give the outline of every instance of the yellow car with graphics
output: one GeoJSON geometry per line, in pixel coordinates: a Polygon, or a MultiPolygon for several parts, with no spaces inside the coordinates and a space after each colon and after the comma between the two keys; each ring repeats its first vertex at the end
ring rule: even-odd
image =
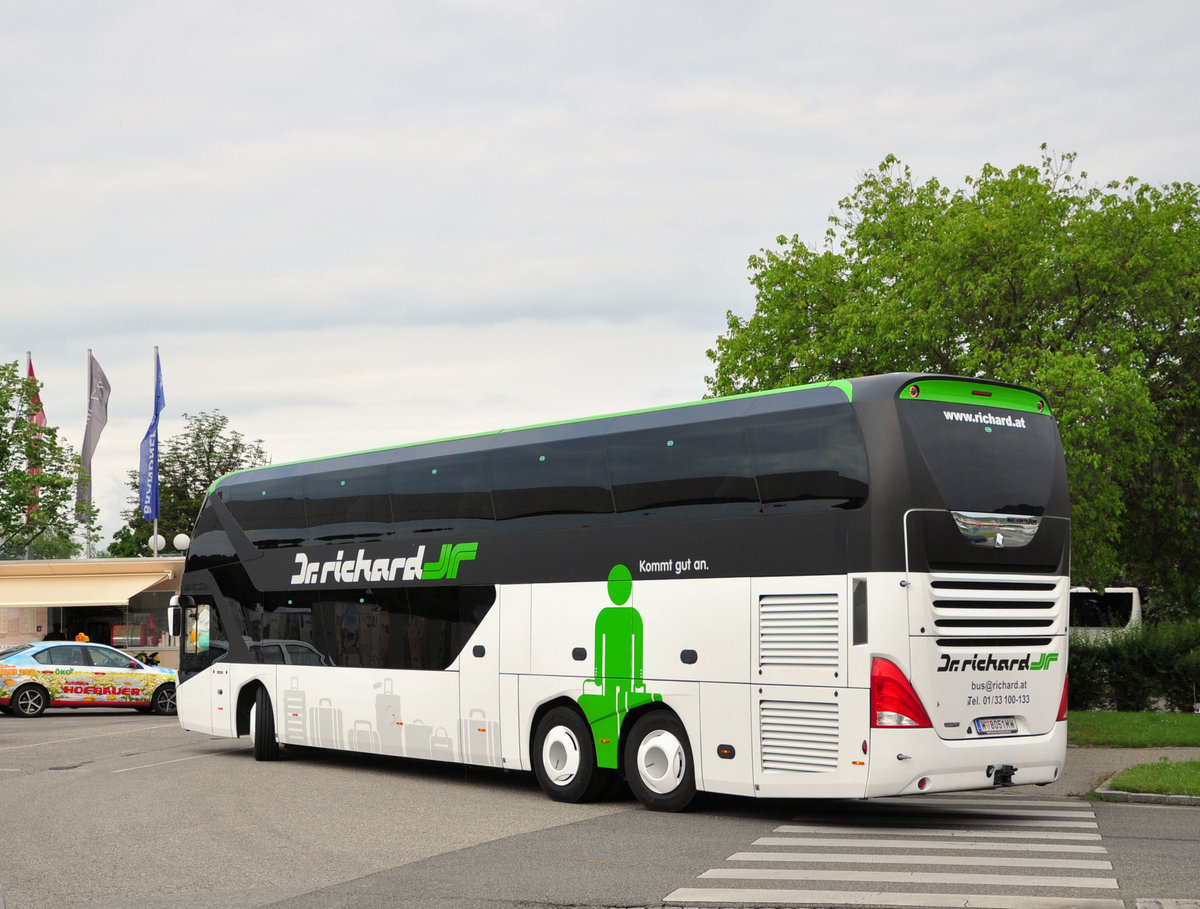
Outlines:
{"type": "Polygon", "coordinates": [[[128,707],[167,715],[176,713],[176,674],[174,670],[146,664],[110,646],[96,643],[45,641],[0,648],[0,710],[24,717],[38,717],[49,707],[128,707]]]}

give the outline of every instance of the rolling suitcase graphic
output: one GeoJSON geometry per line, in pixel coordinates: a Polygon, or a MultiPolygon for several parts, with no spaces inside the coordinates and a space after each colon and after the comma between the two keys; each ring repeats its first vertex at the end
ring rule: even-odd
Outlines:
{"type": "Polygon", "coordinates": [[[498,729],[495,721],[488,721],[484,710],[477,708],[471,710],[467,718],[460,719],[460,741],[462,745],[464,762],[492,766],[501,765],[498,729]]]}
{"type": "Polygon", "coordinates": [[[380,753],[380,735],[367,720],[356,720],[348,734],[347,745],[350,750],[372,753],[380,753]]]}
{"type": "Polygon", "coordinates": [[[381,751],[398,756],[404,756],[404,725],[401,714],[401,698],[393,692],[393,680],[389,678],[374,686],[382,689],[376,696],[376,719],[381,751]]]}
{"type": "Polygon", "coordinates": [[[300,745],[308,744],[306,718],[306,698],[305,693],[299,686],[298,678],[294,677],[291,682],[291,687],[284,690],[282,697],[282,711],[283,717],[282,740],[289,743],[300,745]]]}
{"type": "Polygon", "coordinates": [[[333,707],[332,702],[329,698],[322,698],[316,707],[310,709],[310,720],[311,744],[318,747],[339,748],[342,740],[342,714],[340,710],[333,707]]]}

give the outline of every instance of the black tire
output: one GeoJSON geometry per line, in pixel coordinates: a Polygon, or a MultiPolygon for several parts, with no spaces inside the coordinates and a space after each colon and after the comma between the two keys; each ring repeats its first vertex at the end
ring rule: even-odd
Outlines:
{"type": "Polygon", "coordinates": [[[535,775],[542,790],[554,801],[577,803],[596,799],[607,787],[612,775],[597,769],[595,747],[590,727],[578,711],[561,705],[548,711],[538,724],[534,735],[532,759],[535,775]]]}
{"type": "Polygon", "coordinates": [[[14,691],[10,701],[10,708],[15,715],[30,718],[41,716],[49,705],[50,697],[46,689],[37,684],[27,684],[14,691]]]}
{"type": "Polygon", "coordinates": [[[634,795],[646,808],[659,811],[681,811],[691,803],[696,793],[695,776],[689,740],[683,725],[674,714],[663,710],[656,710],[640,717],[632,727],[624,747],[624,764],[625,776],[634,795]]]}
{"type": "Polygon", "coordinates": [[[280,750],[275,731],[275,726],[271,702],[265,688],[259,687],[251,714],[250,731],[255,761],[273,761],[278,759],[280,750]]]}
{"type": "Polygon", "coordinates": [[[176,700],[176,690],[174,684],[162,684],[154,691],[151,701],[151,711],[156,714],[163,715],[175,715],[177,711],[176,700]]]}

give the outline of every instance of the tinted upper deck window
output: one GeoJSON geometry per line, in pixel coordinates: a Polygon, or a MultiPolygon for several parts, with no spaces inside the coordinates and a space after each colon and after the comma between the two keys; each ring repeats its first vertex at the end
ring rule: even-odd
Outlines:
{"type": "Polygon", "coordinates": [[[764,504],[824,500],[832,506],[857,507],[865,501],[868,487],[867,459],[863,439],[852,410],[846,405],[761,414],[746,418],[746,429],[760,495],[764,504]]]}
{"type": "Polygon", "coordinates": [[[270,478],[264,474],[250,473],[238,482],[221,486],[219,494],[247,537],[259,548],[274,548],[296,546],[307,540],[308,535],[301,478],[294,476],[270,478]]]}
{"type": "Polygon", "coordinates": [[[614,509],[609,483],[602,440],[598,437],[569,439],[495,449],[488,454],[496,517],[502,519],[539,515],[612,513],[614,509]]]}
{"type": "Polygon", "coordinates": [[[486,462],[484,452],[466,452],[398,462],[388,466],[388,479],[393,515],[396,525],[407,524],[444,523],[451,520],[494,519],[486,462]]]}
{"type": "Polygon", "coordinates": [[[376,539],[391,532],[392,516],[388,480],[384,466],[373,466],[346,470],[329,470],[307,476],[304,481],[305,504],[308,523],[314,542],[328,542],[376,539]]]}
{"type": "Polygon", "coordinates": [[[606,436],[605,443],[617,510],[623,512],[674,506],[726,503],[758,503],[758,496],[750,465],[745,436],[741,421],[703,422],[665,427],[654,427],[606,436]]]}

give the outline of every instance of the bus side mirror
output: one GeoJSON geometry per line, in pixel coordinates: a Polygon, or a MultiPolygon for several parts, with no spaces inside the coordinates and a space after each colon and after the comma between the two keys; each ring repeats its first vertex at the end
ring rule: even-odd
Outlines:
{"type": "Polygon", "coordinates": [[[171,597],[167,615],[168,621],[168,632],[171,637],[177,637],[182,633],[183,625],[183,617],[182,612],[183,608],[194,607],[195,603],[191,596],[175,595],[171,597]]]}

